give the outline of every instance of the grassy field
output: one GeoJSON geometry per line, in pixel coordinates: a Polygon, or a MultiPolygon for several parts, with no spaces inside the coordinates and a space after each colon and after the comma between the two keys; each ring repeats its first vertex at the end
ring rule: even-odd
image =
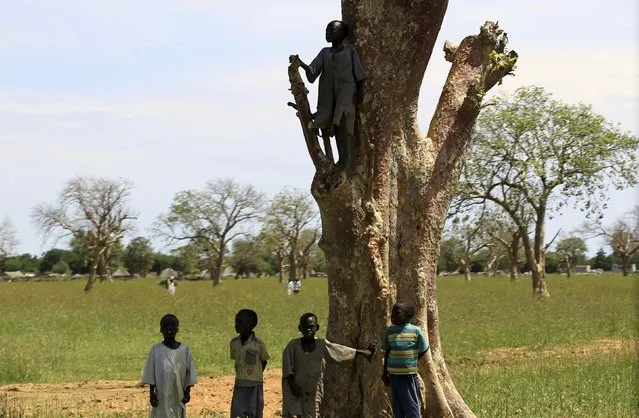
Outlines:
{"type": "MultiPolygon", "coordinates": [[[[438,283],[442,341],[446,357],[458,388],[476,414],[483,417],[633,417],[639,415],[638,355],[624,343],[639,337],[637,310],[639,277],[607,276],[549,277],[550,300],[541,302],[532,300],[529,277],[512,284],[507,278],[477,278],[468,284],[462,277],[442,277],[438,283]]],[[[233,336],[234,312],[243,307],[255,308],[261,319],[255,332],[267,342],[272,356],[272,367],[280,367],[280,354],[289,339],[297,337],[297,321],[301,313],[313,310],[324,324],[327,313],[326,280],[309,279],[298,296],[287,297],[276,279],[228,281],[215,290],[209,282],[183,282],[178,285],[176,297],[172,297],[151,278],[97,286],[92,294],[83,294],[84,282],[0,283],[0,383],[54,383],[104,379],[139,379],[149,348],[160,339],[159,318],[167,312],[176,313],[181,323],[178,338],[191,346],[201,377],[233,374],[233,365],[228,359],[228,342],[233,336]]]]}

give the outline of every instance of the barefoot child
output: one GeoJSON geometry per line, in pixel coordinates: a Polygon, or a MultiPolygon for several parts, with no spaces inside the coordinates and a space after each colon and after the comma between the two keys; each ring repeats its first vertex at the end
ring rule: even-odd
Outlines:
{"type": "Polygon", "coordinates": [[[312,313],[306,313],[301,316],[298,328],[302,334],[302,338],[291,340],[285,349],[283,355],[282,382],[283,406],[282,417],[287,418],[299,417],[304,418],[315,418],[319,416],[319,406],[323,393],[323,375],[327,361],[341,362],[355,359],[356,354],[364,355],[370,361],[375,352],[376,348],[373,344],[366,350],[357,349],[329,342],[330,341],[314,337],[319,328],[319,324],[316,315],[312,313]]]}
{"type": "Polygon", "coordinates": [[[167,314],[160,320],[160,331],[165,339],[161,343],[156,344],[151,348],[146,365],[143,372],[142,383],[150,385],[151,418],[185,418],[185,404],[190,401],[190,388],[197,383],[197,377],[196,370],[189,347],[185,344],[176,341],[175,337],[179,330],[179,320],[174,314],[167,314]]]}
{"type": "Polygon", "coordinates": [[[258,322],[258,317],[255,311],[247,309],[242,309],[235,316],[235,331],[240,335],[230,341],[230,358],[235,361],[236,376],[231,407],[231,418],[262,418],[264,405],[263,392],[263,372],[266,367],[269,356],[265,343],[255,335],[253,331],[258,322]]]}
{"type": "Polygon", "coordinates": [[[429,348],[428,344],[422,330],[418,327],[409,323],[410,319],[414,316],[414,307],[408,304],[396,303],[393,307],[391,315],[391,321],[393,325],[387,328],[381,347],[385,351],[384,368],[382,378],[385,384],[391,386],[393,417],[398,418],[420,418],[418,363],[429,348]]]}

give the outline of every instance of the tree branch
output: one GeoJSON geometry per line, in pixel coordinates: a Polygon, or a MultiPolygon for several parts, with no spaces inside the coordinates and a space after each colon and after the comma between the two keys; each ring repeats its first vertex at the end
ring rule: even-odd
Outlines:
{"type": "MultiPolygon", "coordinates": [[[[308,92],[299,73],[300,61],[296,55],[290,55],[289,60],[290,64],[288,68],[288,72],[291,89],[295,102],[294,106],[290,106],[297,110],[297,117],[299,118],[309,154],[317,171],[320,172],[326,172],[333,166],[320,147],[317,135],[310,127],[311,120],[312,122],[310,107],[307,96],[308,92]]],[[[289,102],[289,106],[293,104],[289,102]]]]}

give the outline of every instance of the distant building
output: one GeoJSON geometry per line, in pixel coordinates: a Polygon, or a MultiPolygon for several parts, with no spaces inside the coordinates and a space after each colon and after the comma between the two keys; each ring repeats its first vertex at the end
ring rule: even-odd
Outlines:
{"type": "Polygon", "coordinates": [[[574,267],[574,272],[577,273],[590,273],[591,271],[591,266],[589,265],[578,265],[574,267]]]}
{"type": "Polygon", "coordinates": [[[3,273],[3,277],[10,280],[17,279],[22,279],[26,277],[21,271],[14,271],[12,272],[7,272],[3,273]]]}
{"type": "MultiPolygon", "coordinates": [[[[616,273],[622,273],[623,271],[623,267],[619,264],[613,264],[612,267],[611,272],[616,273]]],[[[634,273],[637,271],[636,268],[636,264],[630,264],[628,267],[628,272],[630,273],[634,273]]]]}

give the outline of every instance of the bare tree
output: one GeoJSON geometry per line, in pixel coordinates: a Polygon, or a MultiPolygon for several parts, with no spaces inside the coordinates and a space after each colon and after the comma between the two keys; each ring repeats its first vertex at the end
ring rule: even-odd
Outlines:
{"type": "Polygon", "coordinates": [[[623,218],[619,219],[613,224],[609,226],[604,226],[600,220],[594,221],[587,221],[580,230],[583,235],[588,238],[603,237],[606,243],[620,259],[622,264],[622,271],[624,276],[628,275],[630,271],[630,261],[632,257],[639,249],[639,204],[634,209],[626,213],[623,218]]]}
{"type": "Polygon", "coordinates": [[[289,261],[289,280],[296,280],[300,254],[300,235],[305,228],[313,223],[317,218],[318,213],[308,193],[297,189],[285,189],[274,197],[267,212],[264,220],[266,227],[274,232],[274,236],[285,238],[289,261]]]}
{"type": "MultiPolygon", "coordinates": [[[[444,17],[447,1],[398,1],[342,0],[342,19],[355,29],[352,38],[368,74],[363,100],[357,109],[357,121],[347,160],[338,168],[322,149],[316,134],[309,126],[311,116],[306,87],[298,71],[301,62],[292,55],[289,70],[289,79],[306,145],[315,168],[311,191],[320,209],[322,224],[320,244],[328,262],[329,316],[327,336],[331,341],[362,347],[379,340],[383,329],[388,323],[392,304],[397,298],[416,306],[415,323],[427,329],[430,347],[421,370],[428,399],[424,415],[434,417],[473,417],[455,386],[444,362],[439,334],[436,294],[436,269],[443,226],[470,141],[470,134],[486,93],[514,68],[517,54],[505,50],[506,38],[496,24],[486,23],[477,35],[466,37],[458,46],[446,42],[444,56],[452,65],[428,131],[424,136],[418,129],[417,107],[422,80],[444,17]]],[[[379,369],[357,362],[348,374],[330,365],[325,378],[332,383],[326,386],[321,409],[324,417],[375,417],[386,409],[384,388],[379,378],[379,369]]]]}
{"type": "Polygon", "coordinates": [[[19,240],[17,238],[17,232],[14,226],[9,217],[4,217],[3,221],[0,224],[0,259],[7,257],[13,254],[13,253],[19,244],[19,240]]]}
{"type": "Polygon", "coordinates": [[[55,234],[58,238],[70,236],[83,243],[93,256],[88,281],[85,287],[85,291],[92,290],[96,273],[99,266],[102,280],[107,281],[111,279],[108,263],[111,253],[114,248],[128,232],[133,230],[134,222],[136,216],[128,206],[128,200],[134,187],[132,183],[124,179],[114,179],[77,176],[71,179],[66,184],[55,203],[38,205],[33,211],[32,216],[34,222],[41,230],[46,239],[55,234]]]}
{"type": "Polygon", "coordinates": [[[168,213],[160,215],[152,228],[156,236],[161,236],[171,243],[182,241],[188,241],[201,251],[208,260],[210,277],[215,287],[221,283],[221,276],[225,257],[229,249],[229,244],[237,237],[247,233],[241,228],[257,218],[262,214],[265,199],[263,194],[250,185],[242,186],[230,178],[208,181],[202,190],[189,190],[176,193],[168,213]]]}

